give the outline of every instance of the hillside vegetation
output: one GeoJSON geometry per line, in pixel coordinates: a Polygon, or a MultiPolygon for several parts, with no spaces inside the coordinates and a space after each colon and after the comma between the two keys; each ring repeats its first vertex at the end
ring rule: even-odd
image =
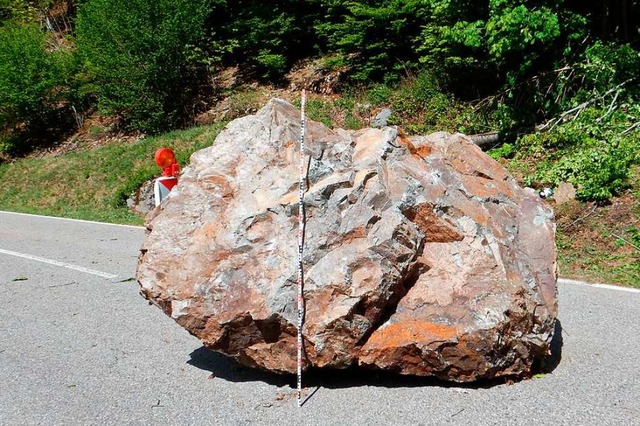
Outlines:
{"type": "Polygon", "coordinates": [[[508,167],[522,183],[541,190],[571,184],[577,200],[557,207],[563,273],[640,284],[639,140],[640,136],[640,59],[639,52],[640,0],[617,1],[535,0],[348,0],[270,0],[0,0],[0,176],[7,183],[0,192],[0,208],[115,221],[140,222],[124,206],[125,197],[157,171],[147,162],[154,149],[164,143],[176,147],[183,159],[193,150],[210,143],[225,121],[256,110],[269,96],[278,95],[297,102],[299,87],[310,88],[309,116],[332,126],[355,128],[367,125],[381,107],[393,110],[389,122],[415,134],[438,130],[489,135],[489,153],[508,167]],[[55,157],[41,153],[66,151],[55,147],[87,145],[80,150],[55,157]],[[205,115],[213,125],[165,134],[192,126],[205,115]],[[232,81],[227,81],[228,70],[234,70],[232,81]]]}

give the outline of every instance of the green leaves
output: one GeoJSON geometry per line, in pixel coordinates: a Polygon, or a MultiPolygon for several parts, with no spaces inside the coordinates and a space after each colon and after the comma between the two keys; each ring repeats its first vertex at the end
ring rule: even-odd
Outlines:
{"type": "Polygon", "coordinates": [[[417,66],[415,51],[417,38],[420,33],[421,18],[425,9],[424,2],[417,0],[385,0],[377,2],[367,1],[318,1],[327,11],[326,19],[315,22],[315,30],[324,40],[329,51],[336,51],[346,57],[353,68],[352,78],[358,81],[365,81],[371,79],[381,80],[385,77],[397,76],[401,70],[417,66]]]}
{"type": "Polygon", "coordinates": [[[210,31],[209,44],[213,53],[219,52],[223,62],[230,64],[241,64],[245,73],[255,72],[257,78],[278,81],[297,59],[312,56],[317,52],[317,38],[314,32],[313,22],[320,19],[317,1],[303,2],[295,0],[275,0],[268,2],[256,0],[216,0],[213,5],[210,31]]]}
{"type": "Polygon", "coordinates": [[[418,50],[423,54],[421,61],[427,63],[444,62],[446,73],[448,65],[482,63],[486,66],[501,69],[503,73],[516,72],[523,75],[532,65],[542,51],[552,53],[556,42],[561,36],[564,30],[560,22],[561,13],[554,1],[540,2],[548,5],[542,6],[519,0],[491,0],[487,3],[458,1],[438,2],[432,0],[428,19],[423,28],[421,45],[418,50]]]}
{"type": "Polygon", "coordinates": [[[562,124],[548,132],[529,135],[520,138],[517,143],[518,153],[516,159],[536,158],[534,173],[530,177],[530,183],[536,182],[542,185],[556,186],[563,182],[570,182],[577,190],[577,197],[582,200],[593,201],[603,201],[620,194],[628,187],[632,166],[640,163],[640,152],[637,147],[640,142],[640,132],[636,130],[627,134],[622,134],[629,121],[621,115],[615,114],[605,117],[605,110],[595,106],[586,109],[573,121],[562,124]]]}
{"type": "Polygon", "coordinates": [[[5,133],[3,144],[0,138],[0,151],[11,151],[19,148],[24,141],[23,137],[35,132],[46,132],[56,119],[56,112],[64,107],[65,101],[70,97],[69,86],[74,65],[73,58],[69,51],[62,48],[52,49],[49,44],[50,40],[44,32],[35,24],[26,24],[10,23],[0,27],[0,130],[5,133]]]}
{"type": "Polygon", "coordinates": [[[209,0],[87,0],[80,8],[77,23],[77,44],[88,71],[88,82],[97,93],[99,107],[102,112],[121,116],[129,129],[153,133],[171,128],[184,116],[187,105],[191,102],[207,67],[197,55],[196,47],[203,42],[205,20],[209,13],[209,0]]]}
{"type": "Polygon", "coordinates": [[[630,175],[630,168],[632,161],[629,144],[619,142],[611,144],[602,142],[598,147],[582,149],[562,158],[541,176],[556,184],[566,181],[571,183],[578,188],[577,197],[584,200],[606,200],[615,195],[619,195],[628,185],[627,181],[630,175]]]}
{"type": "Polygon", "coordinates": [[[518,52],[523,52],[528,48],[538,43],[543,46],[551,43],[560,36],[561,32],[557,14],[548,8],[530,9],[522,5],[500,11],[490,17],[485,26],[487,43],[489,52],[495,60],[500,61],[506,55],[518,52]]]}
{"type": "Polygon", "coordinates": [[[16,23],[36,23],[38,16],[38,10],[44,7],[48,2],[48,0],[0,0],[0,23],[12,21],[16,23]]]}

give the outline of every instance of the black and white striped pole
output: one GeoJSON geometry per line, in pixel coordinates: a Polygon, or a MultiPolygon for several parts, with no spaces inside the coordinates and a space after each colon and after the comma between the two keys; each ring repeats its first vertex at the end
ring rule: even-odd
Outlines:
{"type": "Polygon", "coordinates": [[[298,243],[298,269],[297,292],[297,399],[298,407],[302,406],[302,381],[303,331],[304,309],[303,283],[304,285],[303,264],[304,236],[305,218],[304,214],[305,170],[304,153],[305,147],[304,143],[305,135],[305,116],[306,94],[303,88],[301,99],[301,121],[300,140],[299,189],[299,210],[298,214],[299,218],[298,243]]]}

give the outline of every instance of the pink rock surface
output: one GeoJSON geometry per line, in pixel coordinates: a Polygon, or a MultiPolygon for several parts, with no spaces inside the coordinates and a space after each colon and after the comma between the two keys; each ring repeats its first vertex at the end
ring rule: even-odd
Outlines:
{"type": "MultiPolygon", "coordinates": [[[[543,358],[548,350],[557,314],[555,228],[552,211],[531,190],[519,188],[511,175],[464,136],[439,133],[424,137],[407,138],[395,128],[371,129],[349,132],[310,122],[307,127],[308,189],[306,193],[305,290],[305,367],[340,368],[357,365],[415,375],[427,375],[460,382],[504,376],[526,377],[535,360],[543,358]]],[[[213,146],[194,154],[179,183],[161,207],[147,217],[148,234],[141,251],[137,275],[142,294],[202,341],[205,346],[233,357],[240,363],[276,372],[295,373],[297,232],[299,111],[285,101],[273,99],[255,115],[235,120],[219,135],[213,146]]]]}

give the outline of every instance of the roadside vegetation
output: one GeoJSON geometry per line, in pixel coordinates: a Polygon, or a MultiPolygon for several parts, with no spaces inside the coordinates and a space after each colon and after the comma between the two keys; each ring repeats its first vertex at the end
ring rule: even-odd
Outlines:
{"type": "Polygon", "coordinates": [[[173,146],[183,163],[192,151],[209,144],[226,121],[256,111],[271,95],[297,102],[300,87],[310,88],[309,116],[328,125],[352,129],[369,125],[379,110],[390,108],[389,122],[414,135],[442,130],[484,136],[489,154],[509,168],[522,184],[542,190],[571,185],[576,198],[556,206],[562,274],[640,286],[640,178],[640,34],[640,0],[619,1],[525,0],[358,0],[348,1],[240,0],[0,0],[0,179],[0,208],[5,209],[140,224],[141,219],[126,209],[126,196],[158,172],[151,160],[153,151],[161,145],[173,146]]]}
{"type": "Polygon", "coordinates": [[[179,164],[186,164],[191,153],[211,145],[223,125],[218,124],[170,132],[156,137],[148,137],[132,142],[117,139],[99,148],[75,150],[62,155],[49,155],[38,158],[25,158],[17,161],[0,164],[0,179],[3,183],[3,188],[0,192],[0,209],[28,213],[33,213],[89,220],[142,225],[144,219],[127,209],[126,200],[140,185],[158,175],[160,170],[153,160],[154,152],[161,147],[170,147],[175,150],[179,164]]]}

